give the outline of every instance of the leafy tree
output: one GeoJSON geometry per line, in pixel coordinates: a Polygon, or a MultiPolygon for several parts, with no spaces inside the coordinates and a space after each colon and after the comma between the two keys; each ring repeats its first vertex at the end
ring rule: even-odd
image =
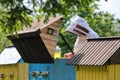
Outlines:
{"type": "Polygon", "coordinates": [[[3,32],[2,32],[0,28],[0,38],[1,36],[0,41],[0,53],[4,48],[5,47],[9,46],[7,45],[12,45],[12,43],[8,40],[6,36],[8,36],[3,32]]]}
{"type": "MultiPolygon", "coordinates": [[[[95,10],[99,8],[98,7],[95,3],[94,4],[95,0],[48,0],[44,1],[46,0],[0,0],[0,27],[2,30],[0,31],[4,31],[6,33],[11,34],[16,31],[23,28],[23,26],[29,27],[31,24],[33,20],[37,18],[38,20],[44,17],[46,18],[45,22],[47,22],[47,20],[50,16],[63,15],[64,19],[64,24],[61,29],[61,32],[65,37],[72,49],[76,38],[77,37],[71,34],[67,34],[69,33],[64,32],[66,27],[64,26],[68,26],[69,22],[70,23],[69,19],[73,16],[77,14],[78,15],[86,19],[90,25],[101,37],[106,36],[115,36],[119,35],[119,29],[115,30],[115,26],[120,20],[118,19],[114,19],[114,16],[108,13],[102,12],[95,12],[95,10]]],[[[68,48],[65,45],[63,41],[59,37],[59,41],[58,46],[59,44],[62,49],[62,53],[64,53],[68,52],[68,48]]],[[[2,33],[0,33],[1,36],[6,37],[6,34],[2,33]]],[[[6,43],[6,42],[2,42],[1,44],[6,43]]],[[[1,37],[0,40],[1,41],[3,41],[1,37]]],[[[5,39],[4,41],[7,39],[5,37],[5,39]]],[[[98,0],[96,0],[96,1],[100,1],[98,0]]],[[[9,45],[9,42],[8,43],[9,45]]]]}
{"type": "Polygon", "coordinates": [[[38,20],[42,18],[43,17],[47,18],[46,19],[45,21],[46,23],[49,17],[50,16],[63,15],[65,17],[65,21],[67,21],[67,19],[71,17],[76,12],[78,7],[81,6],[88,5],[94,0],[83,0],[85,1],[79,0],[0,0],[0,16],[1,14],[0,19],[0,34],[2,38],[0,38],[0,49],[2,49],[6,46],[4,45],[8,45],[10,44],[8,39],[6,37],[6,33],[8,34],[12,34],[18,30],[23,28],[23,26],[29,27],[34,19],[38,19],[38,20]]]}
{"type": "MultiPolygon", "coordinates": [[[[97,32],[100,37],[104,37],[115,36],[119,36],[120,34],[120,25],[118,25],[116,24],[120,24],[120,20],[119,19],[115,19],[114,17],[115,16],[107,12],[99,11],[95,11],[99,9],[97,4],[94,2],[89,5],[85,5],[78,8],[76,9],[78,9],[76,13],[74,13],[86,19],[92,29],[97,32]],[[117,25],[117,27],[115,26],[117,25]]],[[[65,28],[64,26],[61,32],[62,32],[62,33],[65,37],[67,41],[73,50],[73,46],[76,39],[75,35],[71,35],[65,32],[65,28]]],[[[67,52],[69,51],[67,50],[69,50],[67,46],[65,46],[63,41],[62,41],[60,37],[59,42],[60,43],[58,43],[62,49],[63,53],[62,51],[63,54],[67,52]]]]}
{"type": "Polygon", "coordinates": [[[79,0],[0,0],[0,16],[1,14],[0,21],[0,26],[4,32],[9,33],[11,33],[23,28],[23,26],[30,26],[30,25],[34,18],[40,19],[41,17],[45,17],[46,19],[45,23],[46,22],[49,16],[64,15],[66,17],[73,15],[77,10],[80,6],[88,5],[93,1],[95,0],[83,0],[85,1],[79,0]]]}

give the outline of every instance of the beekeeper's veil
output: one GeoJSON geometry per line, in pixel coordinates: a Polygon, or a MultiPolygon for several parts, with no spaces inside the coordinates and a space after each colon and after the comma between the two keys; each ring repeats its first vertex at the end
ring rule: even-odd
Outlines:
{"type": "Polygon", "coordinates": [[[97,33],[89,27],[89,25],[85,19],[81,17],[79,17],[77,16],[71,24],[67,27],[66,31],[74,34],[78,36],[77,37],[74,47],[74,52],[77,53],[75,52],[79,50],[77,49],[79,49],[86,43],[88,38],[95,38],[99,37],[97,33]]]}

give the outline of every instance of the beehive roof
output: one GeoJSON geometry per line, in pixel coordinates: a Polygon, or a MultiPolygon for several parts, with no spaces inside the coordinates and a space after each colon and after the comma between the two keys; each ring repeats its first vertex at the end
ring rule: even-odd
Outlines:
{"type": "Polygon", "coordinates": [[[8,37],[12,42],[18,51],[20,55],[24,61],[24,62],[31,63],[52,63],[53,61],[53,59],[50,55],[42,39],[41,40],[41,36],[39,34],[41,33],[37,32],[33,32],[29,33],[19,34],[19,37],[17,38],[13,36],[8,36],[8,37]]]}
{"type": "Polygon", "coordinates": [[[45,24],[43,21],[44,21],[43,19],[39,22],[37,22],[35,21],[30,28],[25,28],[22,30],[18,32],[19,37],[18,38],[11,35],[7,37],[12,41],[12,42],[16,48],[19,52],[19,53],[23,59],[25,61],[23,62],[34,63],[52,63],[53,61],[53,59],[45,45],[42,38],[41,39],[40,30],[48,26],[57,21],[62,19],[62,16],[58,16],[60,17],[54,17],[56,18],[50,17],[48,23],[45,24]]]}
{"type": "Polygon", "coordinates": [[[88,39],[88,42],[79,50],[79,54],[74,55],[71,59],[67,61],[67,64],[76,65],[104,65],[110,58],[114,53],[115,55],[115,52],[119,50],[120,46],[120,37],[111,37],[109,38],[100,38],[88,39]]]}
{"type": "Polygon", "coordinates": [[[48,22],[46,23],[44,23],[44,19],[45,20],[43,17],[40,21],[37,20],[33,21],[32,25],[31,23],[31,27],[27,28],[28,27],[24,27],[23,30],[18,31],[19,34],[31,32],[34,32],[38,30],[42,30],[43,28],[47,27],[51,24],[63,18],[61,17],[63,16],[60,16],[56,17],[50,17],[48,22]]]}
{"type": "Polygon", "coordinates": [[[21,58],[21,57],[15,47],[11,46],[7,47],[1,52],[0,57],[0,65],[10,64],[14,64],[18,62],[21,58]]]}

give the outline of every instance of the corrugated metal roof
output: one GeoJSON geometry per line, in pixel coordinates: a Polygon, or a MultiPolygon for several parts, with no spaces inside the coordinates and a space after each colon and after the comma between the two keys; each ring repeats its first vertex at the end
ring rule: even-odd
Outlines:
{"type": "Polygon", "coordinates": [[[15,47],[11,46],[7,47],[1,52],[0,57],[0,65],[10,64],[14,64],[18,62],[21,58],[21,57],[15,47]]]}
{"type": "Polygon", "coordinates": [[[88,42],[79,50],[79,54],[74,55],[72,58],[67,61],[67,64],[76,65],[104,65],[108,60],[120,47],[120,37],[111,37],[109,38],[100,38],[88,39],[88,42]]]}

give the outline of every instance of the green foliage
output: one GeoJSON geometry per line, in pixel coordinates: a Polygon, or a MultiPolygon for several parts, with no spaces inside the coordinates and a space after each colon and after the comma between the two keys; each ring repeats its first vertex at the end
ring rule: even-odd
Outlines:
{"type": "Polygon", "coordinates": [[[7,36],[3,31],[2,33],[0,28],[0,38],[1,36],[0,41],[0,53],[4,48],[5,47],[6,47],[12,44],[7,38],[6,36],[7,36]]]}
{"type": "Polygon", "coordinates": [[[0,0],[0,10],[1,8],[0,15],[1,15],[0,20],[0,26],[3,31],[7,33],[12,33],[20,29],[22,29],[22,26],[26,26],[30,25],[30,21],[31,23],[32,21],[31,17],[32,18],[30,15],[32,11],[30,9],[26,8],[24,4],[23,5],[22,0],[16,0],[18,1],[14,0],[6,0],[8,1],[4,0],[0,0]]]}
{"type": "Polygon", "coordinates": [[[89,22],[91,27],[102,37],[115,36],[119,36],[120,32],[118,31],[120,30],[118,26],[118,30],[115,30],[117,25],[118,24],[119,24],[118,20],[115,19],[113,15],[112,15],[107,12],[100,12],[92,14],[94,15],[94,19],[92,20],[88,19],[88,23],[89,22]]]}
{"type": "MultiPolygon", "coordinates": [[[[92,3],[89,5],[85,5],[78,8],[76,9],[78,9],[76,13],[74,13],[86,19],[88,22],[90,26],[93,30],[97,32],[100,37],[104,37],[115,36],[119,36],[120,34],[120,19],[116,19],[113,17],[115,16],[107,12],[99,11],[95,11],[99,9],[97,4],[93,2],[94,3],[92,3]]],[[[65,29],[64,29],[60,32],[62,32],[62,35],[63,33],[68,43],[71,47],[72,49],[74,44],[74,43],[76,39],[75,35],[71,35],[65,32],[65,29]]],[[[62,42],[60,37],[59,44],[62,49],[62,52],[63,54],[69,52],[69,49],[65,45],[63,41],[62,42]]],[[[65,26],[64,28],[69,25],[70,21],[66,23],[69,23],[64,25],[65,26]]]]}
{"type": "Polygon", "coordinates": [[[99,9],[96,3],[92,3],[88,6],[84,6],[80,8],[79,9],[80,12],[77,13],[78,15],[86,19],[88,22],[91,28],[96,31],[99,35],[101,37],[116,36],[118,36],[120,34],[119,29],[120,31],[119,26],[117,31],[114,29],[116,29],[116,25],[119,24],[120,24],[119,20],[120,20],[120,19],[115,19],[114,17],[115,16],[107,12],[100,11],[96,12],[96,10],[100,10],[99,9]]]}
{"type": "Polygon", "coordinates": [[[30,26],[30,25],[34,18],[41,19],[39,18],[44,17],[46,18],[45,22],[47,22],[47,21],[50,15],[51,16],[62,15],[66,17],[73,15],[77,10],[77,8],[81,6],[87,5],[93,0],[83,0],[85,1],[79,0],[45,0],[47,1],[43,0],[0,0],[0,16],[1,14],[0,21],[0,26],[4,32],[8,33],[12,33],[17,31],[18,30],[23,28],[23,26],[27,26],[26,27],[30,26]]]}
{"type": "MultiPolygon", "coordinates": [[[[79,0],[45,0],[47,1],[43,0],[0,0],[0,29],[1,27],[0,36],[1,34],[2,38],[0,38],[1,43],[0,44],[1,44],[1,48],[0,49],[4,48],[7,43],[9,43],[9,39],[8,41],[6,37],[6,34],[4,34],[6,33],[9,34],[13,34],[15,32],[16,34],[17,30],[23,29],[21,28],[25,27],[23,26],[30,27],[32,22],[34,19],[38,19],[38,20],[42,18],[43,17],[47,18],[46,19],[45,21],[46,23],[49,17],[50,16],[63,15],[65,18],[65,23],[72,15],[76,14],[77,10],[80,6],[88,5],[94,0],[83,0],[85,1],[79,0]],[[3,32],[5,32],[5,33],[2,33],[3,32]]],[[[73,44],[74,43],[70,44],[73,45],[73,44]]]]}
{"type": "MultiPolygon", "coordinates": [[[[7,39],[5,33],[6,33],[11,34],[12,34],[18,30],[23,28],[24,26],[29,27],[34,19],[41,19],[42,17],[46,18],[45,22],[47,22],[48,18],[51,16],[63,15],[64,19],[63,24],[61,30],[61,32],[64,36],[69,45],[73,48],[74,43],[76,39],[76,36],[65,32],[65,28],[69,25],[70,21],[68,20],[76,14],[86,19],[90,25],[101,37],[112,36],[116,36],[120,34],[119,31],[119,27],[118,23],[120,23],[120,20],[118,19],[114,19],[114,16],[108,13],[104,12],[97,12],[94,10],[98,9],[98,5],[93,2],[98,1],[100,0],[45,0],[47,1],[43,0],[0,0],[0,30],[0,36],[3,38],[0,38],[0,49],[1,49],[5,46],[11,44],[7,39]],[[6,32],[4,33],[2,31],[6,32]],[[116,26],[117,24],[117,28],[116,26]]],[[[63,54],[67,52],[69,52],[69,50],[65,44],[62,40],[60,36],[59,39],[58,45],[62,48],[62,52],[63,54]]],[[[104,0],[106,1],[108,0],[104,0]]]]}
{"type": "MultiPolygon", "coordinates": [[[[65,28],[64,26],[61,30],[61,33],[67,42],[71,49],[73,49],[73,46],[75,42],[76,36],[73,34],[72,34],[65,32],[65,28]]],[[[61,37],[60,35],[59,37],[58,44],[61,48],[62,55],[63,57],[64,53],[71,52],[71,51],[64,41],[61,37]]]]}

